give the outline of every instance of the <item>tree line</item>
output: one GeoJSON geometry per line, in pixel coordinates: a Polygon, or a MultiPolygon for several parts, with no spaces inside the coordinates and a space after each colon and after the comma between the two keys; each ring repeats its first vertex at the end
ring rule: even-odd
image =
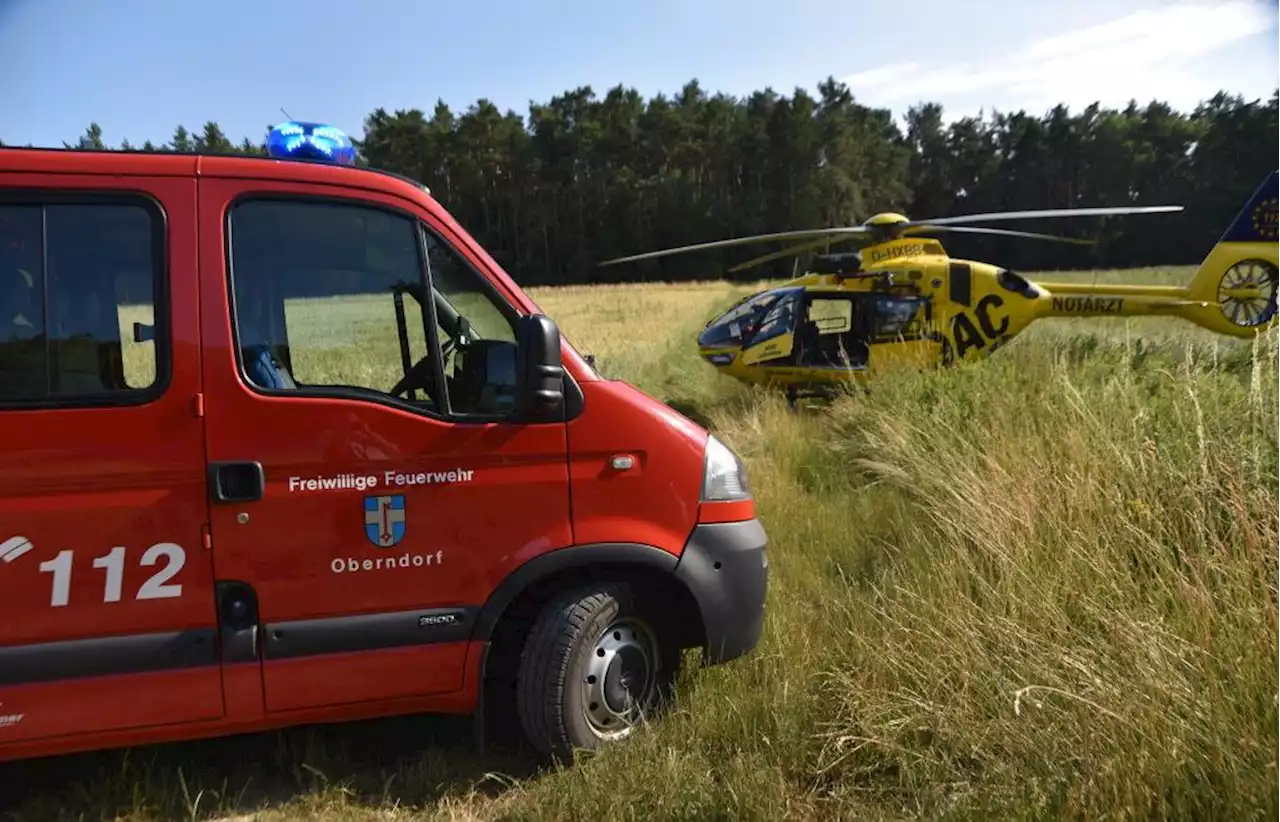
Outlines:
{"type": "MultiPolygon", "coordinates": [[[[798,87],[790,97],[767,88],[742,98],[707,92],[693,79],[676,94],[648,98],[619,84],[600,97],[587,85],[530,105],[527,117],[482,99],[459,113],[439,100],[429,114],[421,109],[371,111],[356,142],[360,162],[420,180],[517,280],[526,285],[651,279],[674,280],[718,278],[726,267],[779,247],[758,244],[601,268],[596,263],[617,256],[741,235],[858,223],[877,211],[899,211],[915,219],[978,212],[1067,207],[1179,204],[1181,213],[1018,222],[1017,228],[1096,240],[1090,247],[1011,238],[942,236],[950,253],[1027,269],[1187,264],[1201,260],[1276,161],[1278,89],[1266,102],[1221,92],[1184,113],[1158,101],[1116,109],[1094,104],[1074,113],[1061,104],[1043,114],[994,112],[945,122],[940,104],[923,102],[907,109],[900,128],[890,110],[859,104],[847,86],[828,77],[813,95],[798,87]]],[[[213,120],[196,132],[179,125],[165,145],[120,143],[119,150],[264,154],[264,143],[233,142],[213,120]]],[[[101,128],[94,122],[70,149],[108,149],[101,128]]],[[[791,259],[742,272],[745,279],[791,274],[791,259]]]]}

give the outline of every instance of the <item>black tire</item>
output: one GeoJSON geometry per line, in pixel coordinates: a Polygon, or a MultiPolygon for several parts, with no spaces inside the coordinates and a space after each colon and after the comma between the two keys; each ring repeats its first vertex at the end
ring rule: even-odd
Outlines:
{"type": "Polygon", "coordinates": [[[603,744],[628,737],[636,724],[652,718],[669,696],[681,660],[680,651],[659,629],[658,622],[640,609],[630,586],[622,583],[598,583],[563,592],[546,603],[533,624],[521,653],[516,690],[517,710],[526,738],[540,752],[566,763],[572,761],[574,750],[596,751],[603,744]]]}

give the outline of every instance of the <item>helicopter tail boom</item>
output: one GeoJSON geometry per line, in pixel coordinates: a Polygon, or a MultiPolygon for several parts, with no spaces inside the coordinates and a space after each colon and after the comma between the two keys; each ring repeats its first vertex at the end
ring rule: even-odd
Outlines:
{"type": "Polygon", "coordinates": [[[1138,297],[1162,297],[1177,298],[1189,296],[1190,290],[1185,286],[1170,286],[1076,283],[1036,281],[1039,285],[1054,295],[1084,295],[1138,297]]]}
{"type": "Polygon", "coordinates": [[[1172,286],[1039,282],[1040,287],[1049,292],[1049,298],[1040,303],[1038,317],[1081,317],[1162,315],[1177,314],[1191,307],[1213,306],[1193,299],[1190,289],[1184,286],[1172,286]]]}
{"type": "Polygon", "coordinates": [[[1039,317],[1106,317],[1160,315],[1183,315],[1207,309],[1216,310],[1215,303],[1194,300],[1187,288],[1158,286],[1093,286],[1061,283],[1057,284],[1041,283],[1041,287],[1049,292],[1049,297],[1040,303],[1039,317]]]}

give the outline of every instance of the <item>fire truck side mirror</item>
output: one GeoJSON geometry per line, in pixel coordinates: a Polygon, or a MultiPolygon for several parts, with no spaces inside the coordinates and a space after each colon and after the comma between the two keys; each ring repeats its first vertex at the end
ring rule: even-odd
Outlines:
{"type": "Polygon", "coordinates": [[[518,366],[516,377],[516,400],[515,419],[521,422],[550,422],[564,419],[564,374],[561,355],[561,335],[555,322],[543,314],[521,316],[517,326],[518,366]]]}

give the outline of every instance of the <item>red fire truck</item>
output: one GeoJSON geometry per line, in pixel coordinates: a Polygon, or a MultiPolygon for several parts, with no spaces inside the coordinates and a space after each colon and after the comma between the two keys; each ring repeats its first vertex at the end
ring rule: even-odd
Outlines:
{"type": "Polygon", "coordinates": [[[422,185],[401,176],[353,166],[346,136],[320,125],[291,123],[272,131],[268,157],[0,148],[0,761],[420,711],[484,716],[509,707],[533,746],[559,759],[623,736],[666,695],[685,648],[700,647],[705,665],[749,653],[761,636],[767,585],[766,540],[740,459],[706,430],[624,382],[605,379],[422,185]]]}

